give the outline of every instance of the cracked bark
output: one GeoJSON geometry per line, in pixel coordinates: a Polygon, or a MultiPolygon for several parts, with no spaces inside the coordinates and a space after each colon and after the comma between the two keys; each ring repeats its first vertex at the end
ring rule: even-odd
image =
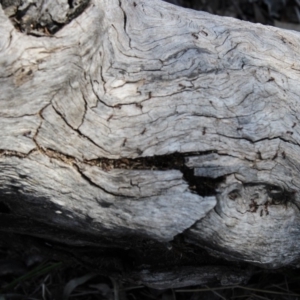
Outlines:
{"type": "Polygon", "coordinates": [[[135,281],[159,288],[174,287],[218,281],[225,284],[246,280],[250,275],[248,265],[273,268],[298,265],[300,254],[297,240],[300,232],[299,205],[299,96],[300,92],[298,55],[300,38],[297,33],[179,8],[157,0],[104,0],[78,1],[80,7],[75,11],[75,2],[57,1],[37,1],[34,7],[26,2],[2,0],[0,11],[0,136],[0,161],[1,229],[3,236],[13,234],[31,239],[42,249],[41,239],[51,241],[51,252],[62,254],[69,251],[77,260],[81,259],[79,247],[96,247],[101,255],[85,258],[94,268],[96,260],[102,257],[99,269],[103,268],[103,258],[109,260],[108,249],[114,249],[113,266],[106,266],[107,272],[117,271],[135,281]],[[163,264],[152,256],[164,254],[170,258],[163,264]],[[184,258],[190,250],[196,255],[184,258]],[[177,275],[168,271],[176,267],[177,275]]]}

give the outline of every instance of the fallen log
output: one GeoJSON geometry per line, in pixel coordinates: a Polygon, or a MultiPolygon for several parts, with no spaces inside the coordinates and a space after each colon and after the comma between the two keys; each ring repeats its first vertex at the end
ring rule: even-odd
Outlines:
{"type": "Polygon", "coordinates": [[[134,281],[158,288],[177,287],[218,281],[225,285],[247,280],[254,265],[271,269],[298,265],[300,255],[298,241],[300,228],[299,209],[300,196],[299,117],[300,72],[299,53],[300,37],[298,33],[180,8],[158,0],[37,1],[34,5],[29,1],[1,1],[0,12],[0,150],[1,236],[13,244],[27,243],[61,257],[70,254],[97,269],[120,274],[134,281]]]}

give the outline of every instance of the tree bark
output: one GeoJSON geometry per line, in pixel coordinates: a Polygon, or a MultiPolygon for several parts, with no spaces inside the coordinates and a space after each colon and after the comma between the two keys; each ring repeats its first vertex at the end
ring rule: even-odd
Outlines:
{"type": "Polygon", "coordinates": [[[218,281],[229,284],[246,280],[251,274],[251,265],[273,269],[288,266],[297,266],[300,256],[298,239],[300,231],[299,204],[300,200],[299,117],[300,74],[299,53],[300,37],[298,33],[180,8],[158,0],[36,1],[35,5],[26,2],[2,0],[0,11],[0,136],[0,159],[1,231],[6,238],[17,236],[24,243],[24,238],[42,249],[46,247],[40,240],[47,241],[52,253],[73,253],[74,257],[91,262],[101,261],[97,266],[101,269],[110,258],[113,263],[105,269],[120,272],[132,280],[157,288],[175,287],[218,281]],[[85,257],[80,255],[85,248],[89,254],[85,257]],[[165,263],[161,255],[169,256],[165,263]]]}

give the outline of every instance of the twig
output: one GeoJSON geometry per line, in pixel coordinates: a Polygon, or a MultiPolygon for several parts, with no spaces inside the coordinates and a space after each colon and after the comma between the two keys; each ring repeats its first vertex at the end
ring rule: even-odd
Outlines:
{"type": "Polygon", "coordinates": [[[179,290],[175,290],[175,292],[180,293],[196,292],[211,291],[222,290],[229,289],[233,289],[237,288],[251,291],[264,293],[269,294],[281,295],[296,296],[300,297],[300,294],[293,294],[281,292],[275,292],[277,291],[259,289],[235,285],[236,286],[221,287],[211,288],[195,289],[179,290]]]}

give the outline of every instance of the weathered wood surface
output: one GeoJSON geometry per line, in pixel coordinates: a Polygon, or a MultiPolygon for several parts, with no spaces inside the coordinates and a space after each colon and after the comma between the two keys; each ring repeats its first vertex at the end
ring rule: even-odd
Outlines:
{"type": "MultiPolygon", "coordinates": [[[[49,18],[37,19],[46,7],[40,9],[22,32],[15,28],[0,7],[0,149],[0,192],[2,201],[12,214],[23,216],[58,227],[68,226],[86,235],[110,237],[126,235],[136,235],[162,242],[170,242],[179,234],[188,242],[203,247],[215,255],[234,261],[248,262],[270,268],[297,264],[300,257],[299,245],[300,221],[299,215],[300,163],[299,149],[300,137],[299,98],[300,92],[299,33],[292,32],[180,8],[158,0],[92,0],[79,16],[68,24],[68,17],[60,21],[67,24],[59,31],[47,29],[49,18]],[[172,160],[175,154],[184,163],[177,165],[171,163],[163,168],[150,158],[154,156],[172,160]],[[215,183],[209,192],[201,191],[208,179],[215,183]],[[32,29],[38,21],[44,28],[43,34],[32,29]]],[[[74,239],[63,236],[48,236],[32,228],[28,235],[44,237],[61,242],[75,243],[74,239]]],[[[46,13],[58,15],[57,8],[50,5],[46,13]]],[[[62,0],[61,15],[67,4],[62,0]]],[[[11,232],[18,232],[18,228],[12,227],[11,232]]],[[[10,5],[5,11],[14,10],[10,5]]]]}

